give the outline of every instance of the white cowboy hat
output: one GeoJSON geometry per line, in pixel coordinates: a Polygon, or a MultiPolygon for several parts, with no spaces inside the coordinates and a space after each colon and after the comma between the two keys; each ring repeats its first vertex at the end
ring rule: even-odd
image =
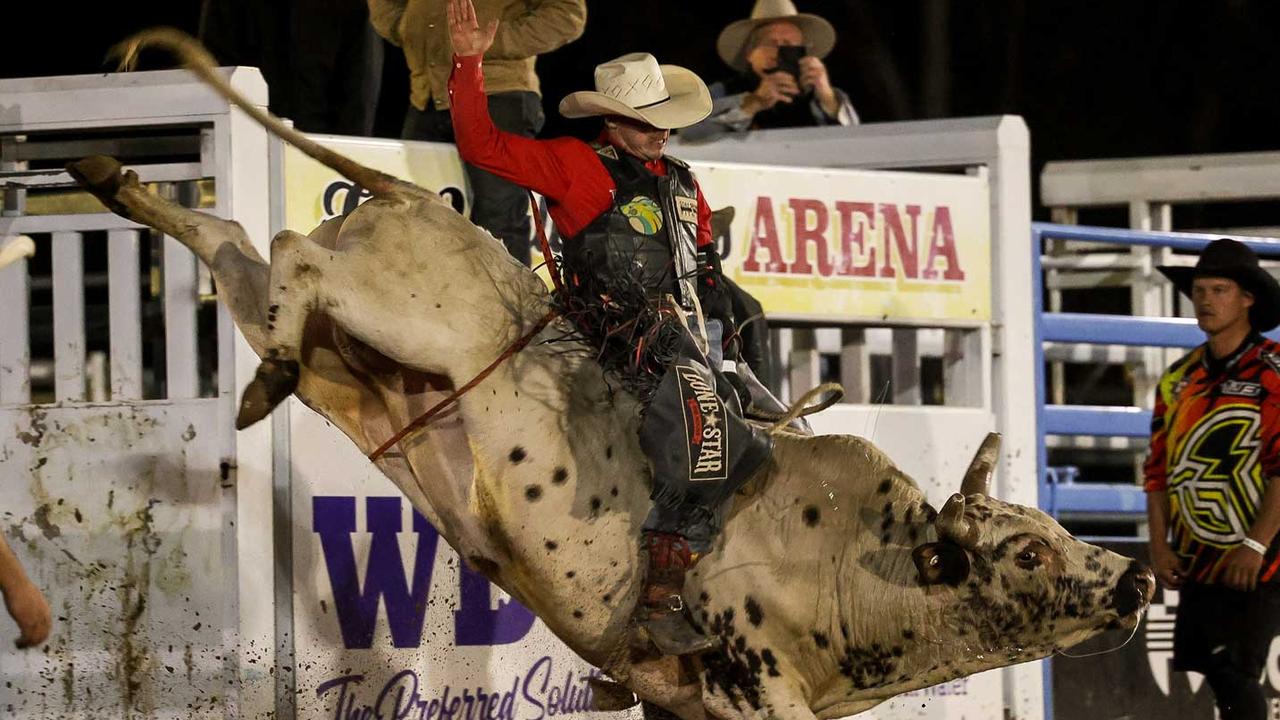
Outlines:
{"type": "Polygon", "coordinates": [[[735,70],[746,70],[748,66],[744,54],[746,44],[755,29],[775,21],[785,20],[795,25],[802,31],[809,54],[821,58],[826,56],[834,46],[836,34],[833,26],[826,20],[816,15],[805,13],[799,13],[791,0],[757,0],[749,18],[733,22],[721,32],[717,41],[717,50],[721,58],[735,70]]]}
{"type": "Polygon", "coordinates": [[[692,71],[673,65],[659,65],[654,57],[647,53],[631,53],[597,66],[594,73],[595,91],[582,91],[571,93],[560,102],[559,112],[567,118],[614,115],[635,119],[661,129],[677,129],[695,124],[709,115],[712,108],[710,93],[704,82],[692,71]]]}

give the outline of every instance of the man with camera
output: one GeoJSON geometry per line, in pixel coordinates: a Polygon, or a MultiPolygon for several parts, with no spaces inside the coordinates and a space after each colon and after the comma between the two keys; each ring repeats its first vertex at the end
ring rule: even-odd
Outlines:
{"type": "Polygon", "coordinates": [[[736,78],[712,84],[713,110],[706,120],[680,132],[682,139],[695,141],[714,138],[725,133],[759,129],[858,124],[859,119],[846,93],[832,86],[822,58],[829,53],[835,43],[835,30],[828,21],[815,15],[798,12],[791,0],[758,0],[749,18],[732,23],[721,32],[716,47],[722,59],[740,73],[736,78]]]}

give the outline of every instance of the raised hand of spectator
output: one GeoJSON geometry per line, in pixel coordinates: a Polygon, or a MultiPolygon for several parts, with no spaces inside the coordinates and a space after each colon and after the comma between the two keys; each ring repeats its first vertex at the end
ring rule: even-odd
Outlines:
{"type": "Polygon", "coordinates": [[[450,0],[446,10],[453,50],[456,55],[463,57],[482,55],[492,46],[498,27],[498,20],[494,19],[482,28],[478,22],[472,0],[450,0]]]}
{"type": "Polygon", "coordinates": [[[800,71],[799,86],[805,90],[813,92],[815,97],[828,115],[835,115],[839,109],[839,101],[830,82],[825,64],[817,57],[808,55],[801,58],[799,62],[800,71]]]}
{"type": "Polygon", "coordinates": [[[761,81],[757,89],[746,96],[743,102],[743,110],[749,114],[754,114],[771,108],[780,103],[791,103],[794,97],[800,94],[800,87],[794,77],[787,72],[779,71],[761,75],[761,81]]]}
{"type": "Polygon", "coordinates": [[[4,598],[7,610],[19,627],[21,634],[16,643],[17,647],[24,648],[41,644],[48,636],[51,625],[51,611],[47,601],[38,588],[25,577],[5,587],[4,598]]]}

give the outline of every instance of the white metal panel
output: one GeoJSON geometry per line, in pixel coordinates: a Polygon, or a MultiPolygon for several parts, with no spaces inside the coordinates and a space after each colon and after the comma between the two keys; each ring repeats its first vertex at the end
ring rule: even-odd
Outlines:
{"type": "Polygon", "coordinates": [[[892,332],[893,343],[891,383],[894,405],[921,405],[920,368],[920,359],[918,333],[914,328],[894,328],[892,332]]]}
{"type": "Polygon", "coordinates": [[[197,289],[196,257],[176,239],[165,236],[163,245],[166,384],[168,398],[193,398],[198,396],[198,377],[196,312],[198,296],[197,289]]]}
{"type": "MultiPolygon", "coordinates": [[[[288,451],[287,439],[274,439],[271,423],[259,423],[251,429],[233,434],[227,449],[236,469],[234,514],[226,518],[239,569],[233,591],[229,586],[226,607],[229,625],[238,629],[236,637],[228,637],[226,657],[238,680],[233,701],[239,717],[261,717],[276,712],[275,678],[259,671],[260,667],[276,667],[275,594],[263,590],[272,587],[275,576],[274,523],[290,521],[287,511],[278,515],[273,503],[275,451],[288,451]]],[[[263,257],[269,257],[271,184],[271,149],[267,133],[245,114],[235,109],[215,124],[215,164],[219,181],[217,189],[217,215],[238,221],[263,257]]],[[[235,342],[234,378],[247,380],[254,375],[259,359],[238,333],[235,342]]],[[[220,410],[229,426],[236,410],[235,395],[220,396],[220,410]]],[[[274,192],[278,202],[283,202],[283,188],[274,192]]],[[[265,94],[258,104],[266,105],[265,94]]]]}
{"type": "Polygon", "coordinates": [[[840,380],[845,392],[845,402],[855,404],[869,403],[871,399],[870,380],[870,352],[867,341],[867,332],[860,328],[846,328],[841,330],[840,369],[841,375],[840,380]]]}
{"type": "Polygon", "coordinates": [[[12,217],[0,217],[0,234],[12,235],[19,234],[47,233],[61,231],[76,231],[80,232],[100,230],[127,229],[139,229],[145,226],[110,213],[89,213],[76,215],[28,215],[12,217]]]}
{"type": "Polygon", "coordinates": [[[988,350],[984,331],[945,330],[946,350],[943,357],[945,403],[949,405],[984,407],[989,395],[990,367],[985,361],[985,355],[988,350]]]}
{"type": "MultiPolygon", "coordinates": [[[[180,115],[218,115],[227,113],[227,103],[209,87],[197,81],[185,70],[139,73],[117,73],[0,80],[0,97],[5,97],[5,106],[15,108],[13,113],[0,113],[0,132],[30,131],[45,126],[66,127],[71,119],[80,124],[120,124],[145,118],[161,118],[171,122],[180,115]],[[121,101],[126,94],[128,102],[121,101]]],[[[232,86],[256,104],[267,105],[267,86],[261,74],[256,68],[236,67],[218,69],[232,86]]]]}
{"type": "Polygon", "coordinates": [[[21,258],[0,269],[0,308],[5,309],[0,314],[0,405],[25,403],[30,401],[29,312],[29,279],[27,261],[21,258]]]}
{"type": "Polygon", "coordinates": [[[111,396],[113,400],[139,400],[143,398],[140,290],[139,235],[137,231],[119,230],[108,232],[109,311],[111,396]]]}
{"type": "Polygon", "coordinates": [[[82,401],[85,397],[85,336],[83,282],[83,254],[82,235],[72,232],[59,232],[52,235],[54,330],[55,395],[56,401],[82,401]]]}
{"type": "Polygon", "coordinates": [[[1116,159],[1112,160],[1064,161],[1047,163],[1040,177],[1042,202],[1049,207],[1081,207],[1103,205],[1126,205],[1131,201],[1187,202],[1192,201],[1280,198],[1280,152],[1265,152],[1116,159]]]}
{"type": "Polygon", "coordinates": [[[806,392],[820,384],[820,354],[816,346],[815,330],[807,328],[793,328],[790,333],[791,347],[788,356],[789,400],[793,402],[806,392]]]}
{"type": "MultiPolygon", "coordinates": [[[[168,403],[43,406],[0,409],[0,507],[5,508],[5,535],[30,576],[49,599],[55,619],[44,650],[16,650],[11,641],[0,645],[0,715],[17,718],[174,718],[223,719],[226,677],[221,664],[223,630],[217,610],[232,571],[219,553],[219,500],[216,414],[211,400],[168,403]]],[[[18,633],[8,615],[0,612],[0,637],[10,640],[18,633]]]]}

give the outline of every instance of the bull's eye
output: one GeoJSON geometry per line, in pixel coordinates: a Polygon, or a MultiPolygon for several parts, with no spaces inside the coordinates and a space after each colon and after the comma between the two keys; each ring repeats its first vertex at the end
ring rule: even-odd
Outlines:
{"type": "Polygon", "coordinates": [[[1024,569],[1032,569],[1041,565],[1041,558],[1039,553],[1031,547],[1023,550],[1016,556],[1015,561],[1018,566],[1024,569]]]}

